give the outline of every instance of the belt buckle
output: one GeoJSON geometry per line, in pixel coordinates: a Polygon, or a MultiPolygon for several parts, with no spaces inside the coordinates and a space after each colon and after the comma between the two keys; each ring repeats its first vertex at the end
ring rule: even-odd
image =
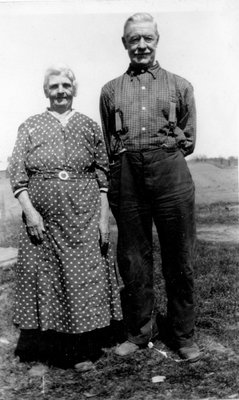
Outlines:
{"type": "Polygon", "coordinates": [[[59,178],[64,181],[69,179],[69,175],[67,171],[63,170],[59,172],[58,175],[59,178]]]}

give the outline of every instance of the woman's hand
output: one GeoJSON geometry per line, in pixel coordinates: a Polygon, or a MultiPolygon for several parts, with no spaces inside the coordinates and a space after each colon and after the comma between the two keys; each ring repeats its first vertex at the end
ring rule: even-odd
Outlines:
{"type": "Polygon", "coordinates": [[[40,242],[42,241],[44,237],[43,234],[45,231],[43,220],[42,216],[40,214],[33,206],[29,197],[27,189],[23,191],[18,194],[18,199],[21,205],[22,209],[24,213],[27,229],[30,236],[37,241],[40,242]]]}
{"type": "Polygon", "coordinates": [[[43,241],[44,235],[43,237],[43,233],[45,230],[42,216],[39,213],[33,206],[32,209],[26,214],[25,212],[26,222],[27,228],[30,236],[35,238],[36,240],[40,242],[43,241]]]}
{"type": "Polygon", "coordinates": [[[104,219],[106,218],[101,218],[99,222],[100,241],[101,247],[108,245],[109,239],[109,225],[108,220],[104,219]]]}
{"type": "Polygon", "coordinates": [[[103,192],[101,192],[101,215],[99,223],[100,243],[102,254],[104,255],[107,253],[109,241],[109,206],[107,197],[107,193],[103,192]]]}

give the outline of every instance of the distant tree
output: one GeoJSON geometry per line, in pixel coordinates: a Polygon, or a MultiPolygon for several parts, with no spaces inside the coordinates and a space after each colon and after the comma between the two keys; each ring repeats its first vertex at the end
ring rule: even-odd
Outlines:
{"type": "Polygon", "coordinates": [[[238,158],[234,156],[231,156],[227,158],[222,156],[214,157],[208,157],[204,155],[197,155],[199,156],[195,156],[192,160],[195,162],[201,162],[199,163],[205,162],[209,163],[221,168],[230,167],[234,167],[238,166],[238,158]]]}

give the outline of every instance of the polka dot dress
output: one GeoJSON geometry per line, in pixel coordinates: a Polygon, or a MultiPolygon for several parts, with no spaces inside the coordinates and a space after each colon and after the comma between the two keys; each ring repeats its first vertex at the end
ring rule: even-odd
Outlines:
{"type": "Polygon", "coordinates": [[[14,322],[24,329],[52,330],[68,333],[81,333],[108,326],[112,319],[122,320],[119,294],[112,251],[110,245],[107,256],[102,256],[99,244],[100,192],[98,187],[107,187],[106,171],[107,159],[100,129],[91,119],[77,112],[72,114],[65,126],[47,111],[30,118],[20,126],[12,157],[10,170],[12,187],[15,192],[27,187],[33,205],[43,217],[45,229],[43,244],[34,244],[29,237],[24,223],[21,231],[17,269],[17,280],[16,303],[14,322]],[[48,180],[41,172],[66,170],[73,174],[78,174],[78,179],[62,180],[55,176],[48,180]]]}

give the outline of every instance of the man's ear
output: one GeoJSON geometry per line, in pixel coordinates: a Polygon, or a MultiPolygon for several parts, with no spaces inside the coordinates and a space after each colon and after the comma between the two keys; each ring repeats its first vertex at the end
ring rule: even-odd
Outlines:
{"type": "Polygon", "coordinates": [[[127,50],[127,45],[126,41],[124,37],[121,38],[121,39],[125,49],[127,50]]]}

